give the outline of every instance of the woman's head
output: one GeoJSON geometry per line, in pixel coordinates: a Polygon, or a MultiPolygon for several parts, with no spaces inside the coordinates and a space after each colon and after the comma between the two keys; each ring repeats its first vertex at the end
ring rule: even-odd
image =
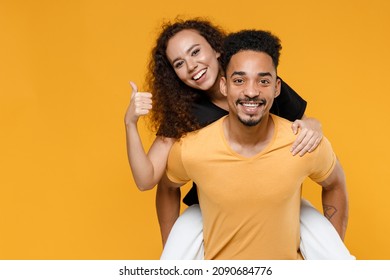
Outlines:
{"type": "MultiPolygon", "coordinates": [[[[193,45],[197,45],[201,47],[200,52],[207,56],[205,63],[209,65],[218,66],[217,70],[214,68],[210,70],[219,72],[219,67],[217,59],[222,51],[223,41],[225,34],[223,30],[206,20],[196,18],[189,20],[177,20],[173,23],[169,22],[164,24],[152,53],[151,66],[156,77],[160,77],[162,72],[171,77],[177,76],[184,83],[190,87],[202,90],[208,90],[211,86],[206,88],[195,83],[189,83],[182,73],[189,68],[194,66],[193,61],[187,61],[185,55],[193,45]],[[180,65],[182,67],[176,67],[180,65]]],[[[191,49],[191,51],[199,51],[199,48],[195,49],[191,49]]]]}
{"type": "Polygon", "coordinates": [[[200,91],[207,91],[214,85],[217,79],[219,71],[219,64],[217,59],[222,51],[222,46],[225,35],[224,31],[206,20],[200,19],[193,19],[189,20],[178,20],[164,24],[161,32],[153,49],[149,65],[149,72],[147,78],[147,82],[149,89],[153,94],[153,99],[152,120],[154,127],[159,129],[159,134],[169,137],[180,137],[187,132],[199,128],[196,121],[191,112],[193,102],[200,91]],[[194,57],[201,58],[197,60],[193,59],[194,57]]]}
{"type": "Polygon", "coordinates": [[[168,42],[166,52],[167,57],[169,62],[179,79],[185,84],[190,87],[204,91],[207,91],[213,87],[219,75],[220,69],[218,60],[220,53],[215,51],[207,41],[197,30],[191,29],[185,29],[174,35],[168,42]]]}

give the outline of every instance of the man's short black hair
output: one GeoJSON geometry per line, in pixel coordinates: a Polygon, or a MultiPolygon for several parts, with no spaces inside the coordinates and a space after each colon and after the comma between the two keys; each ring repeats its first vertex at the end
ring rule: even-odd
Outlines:
{"type": "Polygon", "coordinates": [[[255,30],[243,30],[235,33],[232,33],[225,38],[223,48],[223,53],[221,59],[221,63],[222,69],[226,72],[227,67],[230,61],[232,56],[241,51],[249,50],[254,51],[262,52],[266,53],[271,56],[275,68],[277,68],[279,61],[280,52],[282,48],[281,43],[279,38],[267,31],[255,30]]]}

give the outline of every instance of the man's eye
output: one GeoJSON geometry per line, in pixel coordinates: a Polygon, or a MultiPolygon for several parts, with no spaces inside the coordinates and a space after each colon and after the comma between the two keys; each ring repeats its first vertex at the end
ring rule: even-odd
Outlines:
{"type": "Polygon", "coordinates": [[[236,84],[240,84],[244,82],[244,80],[242,79],[235,79],[233,82],[236,84]]]}
{"type": "Polygon", "coordinates": [[[260,80],[260,84],[269,84],[269,80],[265,79],[261,79],[263,80],[260,80]]]}

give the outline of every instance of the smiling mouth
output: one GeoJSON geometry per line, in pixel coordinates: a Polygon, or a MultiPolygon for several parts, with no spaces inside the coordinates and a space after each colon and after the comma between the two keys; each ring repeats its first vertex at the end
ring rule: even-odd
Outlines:
{"type": "Polygon", "coordinates": [[[256,103],[252,102],[248,103],[246,102],[241,103],[239,104],[241,105],[248,108],[256,108],[260,106],[261,105],[263,104],[261,103],[256,103]]]}
{"type": "Polygon", "coordinates": [[[206,73],[207,69],[202,69],[204,70],[199,71],[197,74],[192,77],[192,79],[196,81],[198,80],[206,73]]]}
{"type": "Polygon", "coordinates": [[[250,108],[256,108],[258,107],[266,104],[266,100],[261,99],[256,99],[252,100],[237,100],[236,103],[238,105],[245,106],[243,107],[250,108]]]}
{"type": "Polygon", "coordinates": [[[252,115],[259,111],[258,110],[266,105],[266,100],[256,98],[256,99],[251,100],[245,99],[247,100],[237,100],[236,103],[237,105],[242,106],[243,110],[244,113],[252,115]]]}

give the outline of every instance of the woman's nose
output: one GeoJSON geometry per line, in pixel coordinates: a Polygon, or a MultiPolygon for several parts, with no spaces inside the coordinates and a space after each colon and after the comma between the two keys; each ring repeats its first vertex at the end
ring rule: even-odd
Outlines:
{"type": "Polygon", "coordinates": [[[192,59],[191,59],[187,61],[188,69],[189,73],[193,72],[197,67],[198,66],[196,62],[197,61],[195,61],[192,59]]]}

